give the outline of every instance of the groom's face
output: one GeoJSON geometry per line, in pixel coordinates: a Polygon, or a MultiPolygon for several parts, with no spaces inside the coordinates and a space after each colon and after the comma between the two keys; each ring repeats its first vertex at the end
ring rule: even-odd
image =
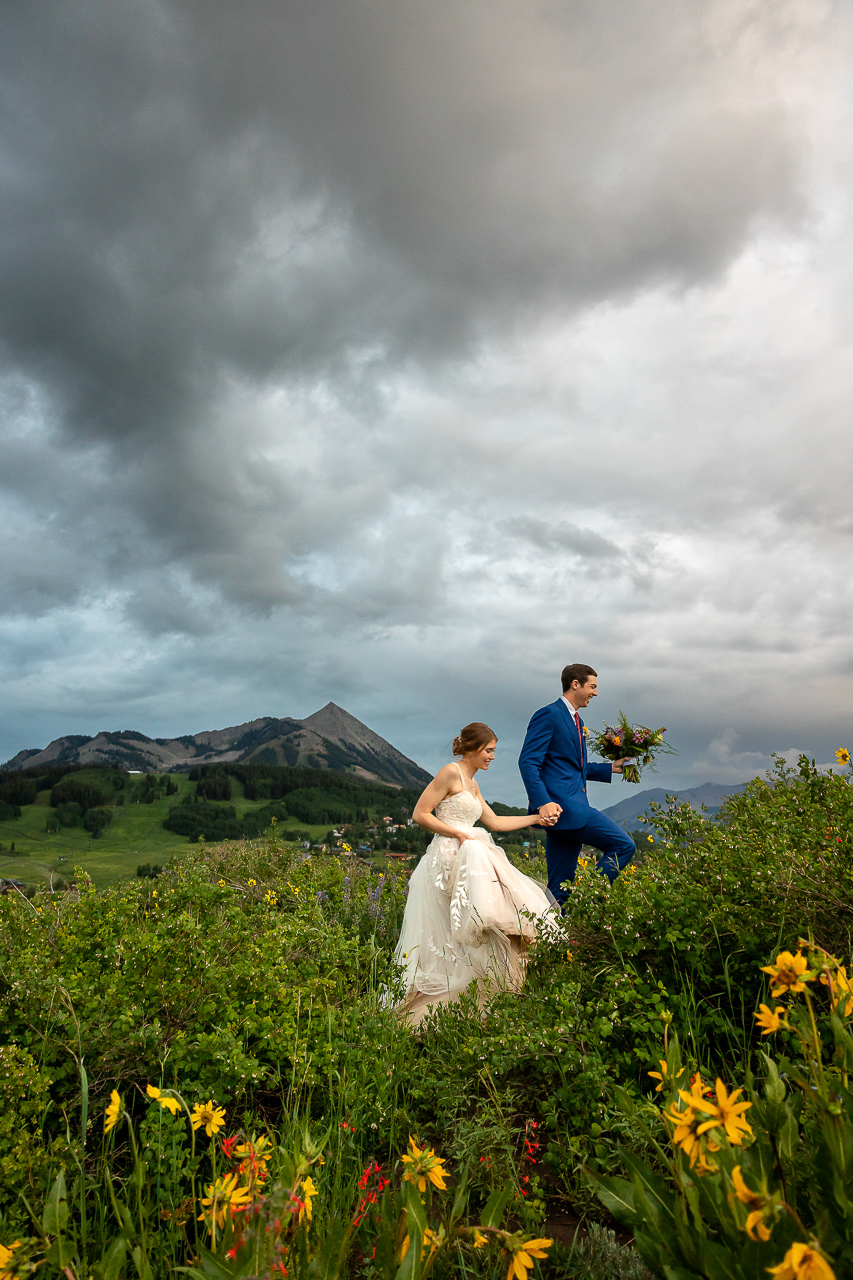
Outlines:
{"type": "Polygon", "coordinates": [[[571,699],[575,707],[579,709],[586,708],[593,697],[597,696],[597,678],[591,675],[582,686],[579,681],[574,681],[571,690],[571,699]]]}

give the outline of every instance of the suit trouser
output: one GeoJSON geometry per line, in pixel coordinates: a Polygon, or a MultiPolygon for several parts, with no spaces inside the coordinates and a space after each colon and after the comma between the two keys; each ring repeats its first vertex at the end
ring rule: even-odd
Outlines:
{"type": "Polygon", "coordinates": [[[589,821],[583,827],[569,830],[549,829],[546,834],[546,855],[549,875],[548,888],[560,905],[564,904],[569,891],[562,887],[565,881],[574,882],[580,850],[585,843],[601,851],[596,867],[612,884],[618,874],[632,859],[636,851],[634,842],[617,824],[598,811],[591,809],[589,821]]]}

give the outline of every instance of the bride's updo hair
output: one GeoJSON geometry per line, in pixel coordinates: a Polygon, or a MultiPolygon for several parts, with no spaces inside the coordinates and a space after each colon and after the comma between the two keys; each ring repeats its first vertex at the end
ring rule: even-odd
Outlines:
{"type": "Polygon", "coordinates": [[[486,723],[479,722],[472,722],[464,727],[454,739],[452,745],[453,756],[462,756],[479,751],[491,742],[497,740],[497,736],[486,723]]]}

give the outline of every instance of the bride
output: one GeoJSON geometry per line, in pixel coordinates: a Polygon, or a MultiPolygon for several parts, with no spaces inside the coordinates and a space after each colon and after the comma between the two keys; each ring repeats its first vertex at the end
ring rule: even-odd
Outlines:
{"type": "Polygon", "coordinates": [[[475,980],[481,1003],[489,989],[520,989],[524,976],[524,958],[527,946],[537,933],[537,923],[556,918],[554,900],[540,884],[517,870],[483,827],[474,826],[479,818],[493,831],[506,832],[549,823],[537,814],[521,817],[498,817],[483,799],[474,775],[490,768],[498,738],[487,725],[475,722],[464,727],[451,748],[462,760],[444,766],[422,794],[413,812],[414,821],[435,835],[410,879],[408,898],[394,960],[402,967],[405,996],[398,1009],[412,1025],[418,1024],[431,1006],[452,1002],[475,980]]]}

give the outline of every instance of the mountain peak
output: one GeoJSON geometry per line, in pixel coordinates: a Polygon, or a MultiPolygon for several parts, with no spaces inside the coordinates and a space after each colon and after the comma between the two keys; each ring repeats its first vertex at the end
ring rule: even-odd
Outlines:
{"type": "Polygon", "coordinates": [[[152,739],[135,730],[101,731],[94,737],[70,734],[52,741],[44,750],[30,749],[20,752],[0,768],[4,771],[37,767],[46,764],[114,764],[121,768],[155,772],[189,769],[197,765],[221,762],[239,762],[310,767],[351,774],[392,786],[423,787],[430,777],[426,772],[371,729],[332,701],[303,721],[292,718],[260,717],[237,726],[176,737],[152,739]]]}

